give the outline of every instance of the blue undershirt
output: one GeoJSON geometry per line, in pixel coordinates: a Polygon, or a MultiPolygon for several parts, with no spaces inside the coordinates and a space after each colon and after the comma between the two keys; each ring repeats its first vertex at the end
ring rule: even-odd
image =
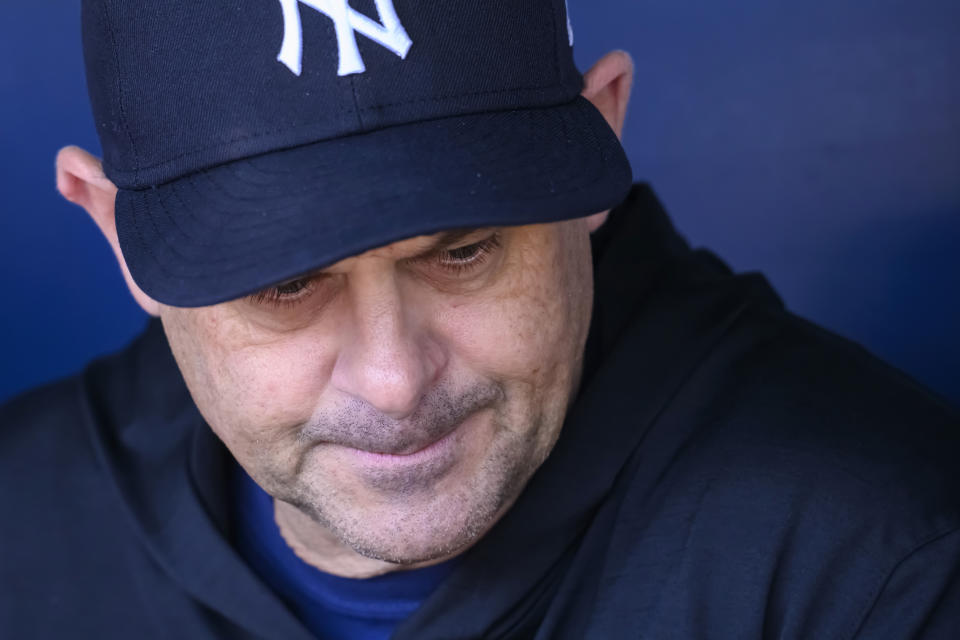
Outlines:
{"type": "Polygon", "coordinates": [[[410,616],[447,576],[454,567],[455,560],[421,569],[395,572],[368,579],[353,579],[336,576],[320,571],[299,558],[284,541],[275,522],[273,499],[265,492],[238,466],[234,476],[235,540],[238,551],[256,573],[281,597],[304,624],[321,640],[381,640],[389,638],[397,625],[410,616]]]}

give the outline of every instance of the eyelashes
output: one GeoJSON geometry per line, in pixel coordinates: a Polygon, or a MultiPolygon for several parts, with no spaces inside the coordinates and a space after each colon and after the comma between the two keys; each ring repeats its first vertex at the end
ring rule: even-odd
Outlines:
{"type": "MultiPolygon", "coordinates": [[[[454,276],[464,276],[477,269],[488,261],[502,246],[502,240],[499,232],[495,232],[482,240],[455,248],[438,250],[410,260],[429,269],[439,270],[441,275],[454,276]]],[[[262,290],[247,298],[257,305],[280,307],[290,307],[311,296],[330,276],[323,274],[314,274],[295,278],[262,290]]]]}
{"type": "Polygon", "coordinates": [[[289,305],[293,305],[310,294],[312,289],[317,286],[316,280],[323,276],[305,276],[264,289],[250,296],[249,300],[258,305],[270,305],[279,307],[289,305]]]}
{"type": "Polygon", "coordinates": [[[457,273],[461,273],[467,270],[478,267],[482,264],[497,250],[501,247],[500,233],[495,233],[483,240],[459,247],[439,251],[433,256],[428,256],[426,260],[433,260],[441,267],[457,273]]]}

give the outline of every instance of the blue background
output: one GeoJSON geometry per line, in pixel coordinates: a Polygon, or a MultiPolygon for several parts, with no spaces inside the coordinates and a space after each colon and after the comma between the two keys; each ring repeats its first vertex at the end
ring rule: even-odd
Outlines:
{"type": "MultiPolygon", "coordinates": [[[[583,70],[608,49],[624,48],[634,55],[637,73],[625,142],[637,178],[652,182],[682,232],[695,244],[713,248],[737,270],[763,270],[794,311],[855,340],[955,401],[960,401],[960,2],[953,0],[743,0],[728,3],[704,0],[570,0],[577,58],[583,70]]],[[[79,43],[79,0],[4,2],[0,14],[0,397],[77,370],[94,356],[120,347],[141,328],[146,319],[128,295],[108,246],[84,212],[62,201],[55,191],[53,160],[58,147],[75,143],[99,154],[86,96],[79,43]]]]}

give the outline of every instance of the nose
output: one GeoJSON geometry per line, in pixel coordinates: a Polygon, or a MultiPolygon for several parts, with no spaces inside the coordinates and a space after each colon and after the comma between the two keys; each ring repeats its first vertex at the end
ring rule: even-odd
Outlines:
{"type": "Polygon", "coordinates": [[[365,287],[355,287],[351,293],[351,317],[341,336],[341,346],[332,372],[331,383],[336,389],[368,403],[385,415],[395,419],[406,418],[417,409],[422,398],[443,367],[443,352],[432,338],[410,302],[405,305],[402,292],[395,282],[388,280],[365,287]]]}

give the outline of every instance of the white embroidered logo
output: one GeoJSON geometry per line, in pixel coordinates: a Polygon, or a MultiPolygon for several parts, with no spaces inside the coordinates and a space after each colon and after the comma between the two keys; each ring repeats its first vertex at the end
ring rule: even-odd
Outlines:
{"type": "Polygon", "coordinates": [[[393,0],[375,0],[380,22],[375,21],[351,8],[346,0],[279,0],[282,8],[284,21],[284,36],[277,60],[283,63],[295,74],[299,76],[301,72],[303,41],[300,11],[300,2],[326,15],[334,22],[338,45],[339,63],[338,76],[363,73],[366,69],[357,45],[356,32],[361,33],[404,59],[412,44],[411,40],[400,22],[393,5],[393,0]]]}

